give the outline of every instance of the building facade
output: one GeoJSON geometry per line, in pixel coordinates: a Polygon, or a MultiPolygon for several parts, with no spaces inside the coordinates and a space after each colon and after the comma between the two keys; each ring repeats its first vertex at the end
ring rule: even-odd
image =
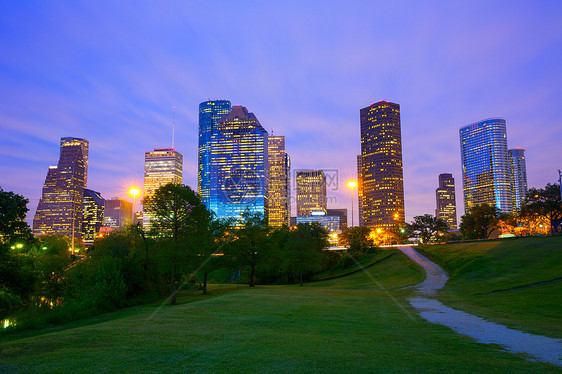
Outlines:
{"type": "Polygon", "coordinates": [[[210,101],[211,100],[200,103],[199,108],[199,133],[198,156],[198,192],[204,205],[209,206],[209,202],[211,185],[210,178],[211,136],[216,131],[218,120],[224,116],[228,115],[231,110],[231,102],[227,100],[220,100],[210,101]]]}
{"type": "Polygon", "coordinates": [[[457,222],[456,203],[454,179],[452,174],[443,173],[445,174],[440,174],[438,178],[439,184],[436,190],[436,209],[435,214],[436,218],[439,218],[446,222],[450,230],[457,230],[457,222]]]}
{"type": "Polygon", "coordinates": [[[389,228],[403,225],[405,220],[404,211],[404,198],[400,108],[398,104],[385,101],[380,101],[360,110],[361,128],[361,155],[358,164],[360,168],[359,184],[360,188],[360,207],[361,213],[360,224],[369,227],[384,227],[389,228]]]}
{"type": "MultiPolygon", "coordinates": [[[[178,184],[182,184],[183,168],[183,155],[172,148],[162,148],[145,152],[144,177],[144,185],[143,190],[144,198],[151,197],[159,187],[171,183],[178,184]]],[[[150,215],[145,212],[143,216],[143,225],[147,230],[150,226],[150,215]]]]}
{"type": "Polygon", "coordinates": [[[321,211],[326,213],[327,209],[326,176],[322,170],[301,170],[296,172],[296,189],[297,197],[296,201],[297,213],[297,217],[308,217],[312,215],[312,212],[317,212],[321,211]]]}
{"type": "Polygon", "coordinates": [[[290,159],[288,155],[285,151],[285,136],[268,136],[268,161],[269,165],[268,196],[268,224],[273,227],[280,227],[284,225],[289,225],[290,221],[291,193],[290,195],[290,159]]]}
{"type": "Polygon", "coordinates": [[[119,228],[132,223],[131,220],[132,220],[133,210],[132,203],[122,198],[115,197],[111,199],[106,199],[104,205],[104,214],[103,227],[119,228]]]}
{"type": "Polygon", "coordinates": [[[81,226],[83,218],[83,200],[87,174],[89,142],[85,139],[70,137],[65,137],[60,140],[60,154],[57,166],[50,166],[46,178],[33,223],[33,230],[35,235],[42,235],[63,234],[81,238],[81,226]]]}
{"type": "MultiPolygon", "coordinates": [[[[361,155],[357,155],[357,192],[358,196],[357,200],[358,208],[358,224],[360,227],[363,226],[363,197],[364,199],[363,193],[362,172],[362,168],[361,155]]],[[[353,223],[353,219],[352,217],[352,221],[353,223]]]]}
{"type": "Polygon", "coordinates": [[[463,180],[463,191],[465,211],[468,212],[472,207],[485,203],[496,207],[503,213],[513,213],[512,191],[507,150],[507,142],[506,121],[501,118],[490,118],[463,127],[459,130],[460,136],[461,161],[463,180]]]}
{"type": "Polygon", "coordinates": [[[218,218],[229,218],[240,219],[243,212],[247,210],[254,213],[262,213],[267,220],[268,214],[268,133],[262,126],[255,115],[242,106],[233,106],[229,114],[217,121],[216,127],[212,130],[209,141],[209,196],[205,203],[208,209],[214,212],[218,218]]]}
{"type": "Polygon", "coordinates": [[[91,245],[98,236],[104,220],[104,200],[100,193],[89,189],[84,189],[83,208],[83,217],[81,229],[83,242],[87,245],[91,245]]]}
{"type": "Polygon", "coordinates": [[[344,208],[338,208],[334,209],[327,209],[327,211],[326,215],[329,216],[335,216],[340,218],[340,229],[343,230],[348,227],[347,223],[348,217],[348,210],[344,208]]]}
{"type": "Polygon", "coordinates": [[[525,149],[509,149],[508,151],[509,167],[510,177],[512,188],[512,204],[514,211],[519,211],[524,203],[527,193],[527,175],[526,168],[525,149]]]}

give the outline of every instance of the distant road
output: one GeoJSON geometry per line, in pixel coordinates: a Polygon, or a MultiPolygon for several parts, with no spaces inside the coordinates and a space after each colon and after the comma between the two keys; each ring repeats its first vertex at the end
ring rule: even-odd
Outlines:
{"type": "Polygon", "coordinates": [[[429,322],[446,326],[461,334],[469,336],[481,343],[500,345],[512,353],[523,353],[528,355],[528,359],[532,361],[541,361],[562,367],[562,340],[531,334],[508,328],[502,325],[491,322],[481,318],[446,306],[437,300],[429,297],[437,295],[437,291],[445,286],[449,275],[439,266],[420,254],[411,247],[400,247],[399,249],[412,260],[424,268],[426,275],[425,281],[416,286],[420,296],[409,300],[410,304],[417,309],[420,316],[429,322]]]}

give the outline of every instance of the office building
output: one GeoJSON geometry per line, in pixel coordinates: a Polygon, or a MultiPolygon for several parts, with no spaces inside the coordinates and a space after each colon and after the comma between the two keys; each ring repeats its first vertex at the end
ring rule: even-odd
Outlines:
{"type": "Polygon", "coordinates": [[[85,139],[70,137],[61,138],[59,160],[57,166],[50,166],[46,178],[33,222],[33,230],[35,235],[42,235],[63,234],[73,237],[80,238],[83,215],[83,198],[86,181],[89,143],[85,139]]]}
{"type": "Polygon", "coordinates": [[[115,197],[111,199],[106,199],[104,205],[104,214],[103,227],[119,228],[131,224],[132,217],[133,211],[132,203],[122,198],[115,197]]]}
{"type": "Polygon", "coordinates": [[[296,217],[296,224],[308,224],[317,223],[327,231],[330,233],[337,232],[341,232],[342,228],[341,227],[341,221],[339,216],[328,216],[323,212],[319,212],[324,214],[313,215],[304,217],[296,217]]]}
{"type": "MultiPolygon", "coordinates": [[[[163,148],[145,152],[144,183],[143,193],[145,198],[152,196],[159,187],[170,183],[177,184],[182,184],[183,166],[183,155],[172,148],[163,148]]],[[[150,227],[150,215],[145,212],[143,216],[143,225],[146,230],[150,227]]]]}
{"type": "Polygon", "coordinates": [[[84,189],[83,206],[83,217],[81,230],[83,242],[87,245],[91,245],[98,236],[104,220],[104,200],[100,193],[89,189],[84,189]]]}
{"type": "MultiPolygon", "coordinates": [[[[363,194],[362,171],[361,155],[357,155],[357,190],[358,220],[358,224],[360,227],[364,225],[362,220],[363,216],[363,198],[364,198],[363,194]]],[[[351,219],[352,223],[353,223],[353,218],[351,219]]],[[[355,199],[352,199],[352,203],[353,201],[355,199]]],[[[352,211],[353,214],[353,208],[352,211]]]]}
{"type": "Polygon", "coordinates": [[[340,223],[339,223],[341,231],[342,230],[346,228],[347,228],[347,218],[348,220],[347,213],[347,209],[344,208],[340,209],[327,209],[327,211],[326,216],[330,216],[330,217],[334,216],[339,217],[340,223]]]}
{"type": "Polygon", "coordinates": [[[380,101],[360,110],[361,132],[361,156],[357,166],[361,167],[359,181],[362,196],[359,197],[361,214],[360,224],[371,228],[380,227],[390,228],[403,225],[405,220],[404,213],[404,197],[402,155],[400,109],[398,104],[385,101],[380,101]]]}
{"type": "Polygon", "coordinates": [[[456,208],[455,187],[453,175],[445,173],[439,175],[438,180],[439,184],[436,190],[436,209],[435,214],[436,218],[439,218],[446,222],[450,230],[457,230],[457,217],[456,208]]]}
{"type": "Polygon", "coordinates": [[[209,206],[210,188],[210,167],[211,137],[214,132],[216,132],[218,120],[224,116],[228,115],[231,110],[231,102],[227,100],[222,100],[210,101],[211,100],[200,103],[199,108],[199,135],[198,158],[198,191],[204,205],[209,206]]]}
{"type": "Polygon", "coordinates": [[[269,165],[268,206],[268,225],[274,227],[280,227],[284,225],[289,225],[290,215],[290,159],[288,155],[285,151],[285,136],[274,136],[270,135],[268,138],[268,161],[269,165]]]}
{"type": "Polygon", "coordinates": [[[463,190],[465,211],[468,212],[472,207],[485,203],[496,207],[503,213],[513,213],[512,191],[507,150],[507,144],[506,121],[501,118],[490,118],[463,127],[459,130],[460,136],[461,160],[463,179],[463,190]]]}
{"type": "Polygon", "coordinates": [[[242,106],[233,106],[229,114],[219,119],[212,131],[208,142],[209,148],[209,196],[205,204],[209,210],[213,211],[218,218],[230,218],[239,219],[244,211],[248,210],[254,213],[262,213],[267,220],[268,214],[268,133],[262,126],[255,115],[242,106]]]}
{"type": "Polygon", "coordinates": [[[312,212],[317,212],[321,211],[326,213],[327,209],[326,176],[322,170],[300,170],[296,172],[296,188],[297,198],[296,202],[297,212],[297,217],[308,217],[312,215],[312,212]]]}
{"type": "Polygon", "coordinates": [[[508,152],[509,165],[510,179],[512,187],[512,204],[514,211],[519,211],[524,203],[527,193],[527,176],[526,167],[525,150],[517,148],[518,149],[509,149],[508,152]]]}

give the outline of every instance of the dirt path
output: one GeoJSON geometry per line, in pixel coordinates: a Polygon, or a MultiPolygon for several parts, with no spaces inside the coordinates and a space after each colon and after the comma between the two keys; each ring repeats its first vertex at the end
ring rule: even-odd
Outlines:
{"type": "Polygon", "coordinates": [[[541,361],[562,367],[562,340],[531,334],[508,328],[502,325],[487,321],[481,318],[446,306],[437,300],[429,297],[437,295],[437,291],[445,285],[448,279],[447,273],[439,266],[417,252],[411,247],[401,247],[400,250],[414,261],[424,268],[427,276],[425,281],[416,286],[420,296],[409,300],[410,304],[417,309],[420,316],[429,322],[446,326],[461,334],[469,336],[481,343],[500,345],[511,352],[516,353],[526,354],[528,359],[534,361],[541,361]]]}

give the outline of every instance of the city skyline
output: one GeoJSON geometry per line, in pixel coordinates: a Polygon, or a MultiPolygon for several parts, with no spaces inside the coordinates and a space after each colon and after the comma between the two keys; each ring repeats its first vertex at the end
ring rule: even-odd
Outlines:
{"type": "MultiPolygon", "coordinates": [[[[41,7],[24,4],[3,4],[0,68],[1,119],[0,162],[0,186],[30,198],[28,222],[36,209],[47,166],[56,161],[59,137],[74,136],[88,139],[91,144],[88,186],[106,197],[117,196],[130,199],[125,193],[132,184],[142,188],[143,154],[147,149],[172,147],[172,106],[176,106],[175,148],[184,154],[184,183],[197,188],[197,105],[208,98],[224,98],[251,108],[267,131],[284,135],[294,169],[335,169],[339,171],[339,189],[329,191],[338,201],[330,207],[351,209],[350,194],[343,181],[356,178],[355,156],[359,153],[359,108],[381,99],[401,103],[406,221],[434,210],[435,177],[445,171],[461,181],[458,128],[482,118],[501,116],[509,122],[509,145],[526,148],[528,187],[540,187],[557,180],[556,139],[562,138],[559,80],[562,37],[557,18],[561,4],[510,3],[432,4],[383,4],[357,3],[345,7],[305,5],[294,2],[292,6],[264,4],[228,4],[211,12],[207,5],[110,5],[102,12],[103,5],[41,3],[41,7]],[[228,26],[229,15],[239,12],[251,14],[244,25],[228,26]],[[373,22],[367,15],[376,10],[397,21],[373,22]]],[[[357,204],[354,213],[357,225],[357,204]]]]}

